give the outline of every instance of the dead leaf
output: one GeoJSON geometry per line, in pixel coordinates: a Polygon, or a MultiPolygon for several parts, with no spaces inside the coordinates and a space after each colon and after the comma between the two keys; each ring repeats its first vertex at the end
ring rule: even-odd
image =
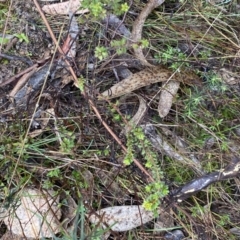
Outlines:
{"type": "Polygon", "coordinates": [[[63,228],[64,228],[66,232],[70,233],[74,231],[74,229],[76,226],[74,225],[76,218],[76,210],[78,207],[78,206],[73,198],[69,195],[65,195],[64,198],[64,202],[66,202],[67,203],[62,206],[62,219],[64,219],[65,220],[61,223],[63,228]]]}
{"type": "Polygon", "coordinates": [[[75,14],[83,14],[88,12],[90,10],[86,9],[82,10],[77,10],[80,8],[81,4],[81,0],[70,0],[70,1],[59,3],[52,4],[46,5],[44,5],[42,9],[45,13],[52,15],[67,15],[70,13],[68,12],[73,12],[75,14]]]}
{"type": "Polygon", "coordinates": [[[222,79],[224,83],[231,85],[235,85],[239,83],[240,82],[239,75],[238,73],[233,73],[233,72],[228,70],[224,68],[221,68],[217,74],[218,74],[221,79],[222,79]]]}
{"type": "Polygon", "coordinates": [[[94,177],[92,173],[88,170],[86,169],[84,170],[80,169],[81,173],[82,176],[86,185],[85,187],[81,189],[82,199],[85,204],[92,205],[92,203],[94,199],[94,195],[93,191],[94,187],[94,177]]]}
{"type": "Polygon", "coordinates": [[[98,211],[97,210],[97,214],[101,216],[99,217],[96,215],[92,215],[88,218],[92,224],[97,225],[99,224],[104,228],[110,227],[111,230],[119,232],[127,231],[133,229],[142,225],[154,219],[154,216],[152,212],[148,211],[147,211],[140,205],[134,205],[132,206],[117,206],[105,208],[98,211]]]}
{"type": "MultiPolygon", "coordinates": [[[[6,230],[8,231],[0,238],[0,240],[22,240],[23,238],[21,236],[14,234],[10,231],[6,230]]],[[[29,239],[30,240],[29,238],[25,239],[28,240],[29,239]]],[[[32,240],[32,237],[31,239],[32,240]]]]}
{"type": "Polygon", "coordinates": [[[171,213],[168,212],[170,211],[163,211],[158,217],[155,221],[154,224],[154,232],[155,234],[159,234],[163,231],[169,228],[175,227],[174,226],[174,219],[171,213]]]}
{"type": "Polygon", "coordinates": [[[25,188],[20,194],[20,199],[13,212],[4,218],[4,222],[9,230],[14,234],[29,238],[39,238],[52,237],[56,233],[60,231],[61,227],[58,221],[61,216],[61,212],[59,206],[59,198],[54,196],[54,191],[44,191],[42,192],[36,189],[25,188]]]}
{"type": "Polygon", "coordinates": [[[168,114],[172,106],[173,100],[175,96],[176,95],[180,85],[180,82],[174,81],[169,81],[164,87],[162,91],[161,92],[159,100],[158,108],[159,116],[163,118],[164,117],[168,114]]]}

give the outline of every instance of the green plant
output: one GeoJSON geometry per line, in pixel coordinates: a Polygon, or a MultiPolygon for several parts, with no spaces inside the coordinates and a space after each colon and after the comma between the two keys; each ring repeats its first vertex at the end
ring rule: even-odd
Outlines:
{"type": "MultiPolygon", "coordinates": [[[[81,7],[84,9],[89,9],[91,15],[96,18],[100,18],[101,19],[106,17],[107,13],[112,13],[118,16],[119,15],[126,13],[128,11],[129,7],[127,3],[120,0],[83,0],[81,3],[81,7]]],[[[116,47],[117,53],[121,54],[126,52],[126,39],[122,38],[124,39],[122,39],[118,41],[114,41],[111,43],[112,47],[116,47]]],[[[108,56],[108,52],[107,48],[102,46],[98,46],[95,50],[95,56],[101,61],[107,58],[108,56]]]]}
{"type": "Polygon", "coordinates": [[[194,217],[203,216],[205,214],[205,210],[204,207],[203,207],[198,204],[197,205],[190,208],[190,209],[192,213],[191,215],[194,217]]]}
{"type": "Polygon", "coordinates": [[[8,38],[4,38],[0,37],[0,44],[3,45],[8,43],[9,41],[9,39],[8,38]]]}
{"type": "Polygon", "coordinates": [[[230,223],[231,222],[230,217],[228,214],[224,214],[224,215],[219,216],[220,218],[217,223],[219,224],[217,225],[222,227],[230,223]]]}
{"type": "Polygon", "coordinates": [[[114,40],[111,42],[111,46],[115,48],[117,53],[118,54],[120,55],[126,53],[127,50],[126,45],[126,40],[127,39],[123,38],[119,40],[114,40]]]}
{"type": "Polygon", "coordinates": [[[5,21],[7,15],[8,9],[7,5],[5,4],[0,3],[0,28],[2,31],[4,21],[5,21]]]}
{"type": "Polygon", "coordinates": [[[57,169],[50,170],[47,174],[47,176],[51,178],[56,177],[57,178],[61,178],[61,172],[59,168],[55,168],[57,169]]]}
{"type": "Polygon", "coordinates": [[[140,47],[143,48],[147,48],[149,45],[149,41],[146,39],[141,39],[140,42],[136,43],[134,43],[133,42],[132,47],[136,49],[140,47]]]}
{"type": "Polygon", "coordinates": [[[78,79],[78,87],[82,93],[83,91],[84,93],[85,84],[86,80],[84,79],[86,78],[80,77],[78,79]]]}
{"type": "Polygon", "coordinates": [[[84,9],[88,8],[90,12],[91,15],[97,18],[103,18],[106,16],[107,12],[111,12],[116,15],[120,15],[123,14],[128,11],[129,7],[127,3],[125,1],[123,4],[121,0],[83,0],[81,4],[82,8],[84,9]]]}
{"type": "Polygon", "coordinates": [[[20,42],[24,42],[29,43],[29,39],[28,38],[24,33],[19,33],[21,34],[14,34],[14,36],[16,36],[18,38],[20,42]]]}
{"type": "Polygon", "coordinates": [[[151,144],[140,127],[135,127],[137,128],[133,128],[127,136],[127,153],[124,159],[124,163],[127,165],[131,164],[136,154],[135,150],[137,145],[139,150],[145,161],[145,166],[151,171],[154,181],[146,186],[145,189],[147,197],[144,200],[143,205],[146,210],[153,211],[157,215],[157,209],[159,205],[162,198],[168,194],[168,188],[166,184],[162,181],[163,177],[163,172],[162,172],[158,163],[158,158],[156,153],[152,149],[151,144]]]}
{"type": "Polygon", "coordinates": [[[194,89],[195,91],[188,89],[187,95],[188,94],[187,98],[184,102],[184,114],[189,117],[194,118],[197,114],[199,110],[199,108],[203,102],[205,100],[204,95],[201,91],[199,93],[199,91],[194,89]]]}
{"type": "Polygon", "coordinates": [[[187,61],[186,63],[187,57],[188,56],[179,49],[171,46],[167,46],[167,49],[164,50],[155,54],[154,57],[157,61],[157,62],[165,64],[170,64],[170,68],[174,69],[172,70],[177,70],[180,66],[189,67],[189,63],[187,61]]]}
{"type": "Polygon", "coordinates": [[[194,178],[194,173],[191,169],[187,168],[182,163],[178,162],[177,162],[173,159],[169,157],[165,157],[164,160],[166,163],[166,165],[164,169],[165,173],[168,177],[169,180],[178,184],[178,185],[182,185],[191,180],[194,178]]]}
{"type": "Polygon", "coordinates": [[[200,74],[206,79],[206,87],[211,91],[215,91],[223,93],[227,91],[229,89],[227,85],[225,84],[220,76],[213,71],[208,71],[200,74]]]}
{"type": "Polygon", "coordinates": [[[107,48],[106,48],[102,46],[98,46],[100,47],[96,47],[95,52],[95,57],[96,57],[101,61],[107,58],[108,57],[108,53],[107,48]]]}
{"type": "Polygon", "coordinates": [[[212,53],[211,54],[211,50],[207,49],[208,50],[203,50],[199,52],[199,55],[200,59],[204,60],[208,60],[212,53]]]}
{"type": "Polygon", "coordinates": [[[60,150],[65,153],[71,153],[73,148],[75,147],[75,137],[73,133],[69,131],[65,130],[64,131],[63,133],[62,131],[62,141],[60,143],[60,150]]]}

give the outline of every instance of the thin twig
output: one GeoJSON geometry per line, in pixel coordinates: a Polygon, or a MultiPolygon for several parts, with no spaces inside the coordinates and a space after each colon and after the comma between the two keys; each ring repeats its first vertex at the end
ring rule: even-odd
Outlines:
{"type": "Polygon", "coordinates": [[[33,65],[32,61],[25,57],[21,57],[13,55],[6,54],[4,53],[0,53],[0,58],[4,58],[10,60],[18,60],[24,62],[30,66],[33,65]]]}
{"type": "Polygon", "coordinates": [[[23,75],[31,71],[37,67],[38,65],[39,64],[34,64],[34,65],[26,69],[15,75],[7,80],[2,82],[0,85],[0,87],[6,86],[7,85],[21,77],[23,75]]]}

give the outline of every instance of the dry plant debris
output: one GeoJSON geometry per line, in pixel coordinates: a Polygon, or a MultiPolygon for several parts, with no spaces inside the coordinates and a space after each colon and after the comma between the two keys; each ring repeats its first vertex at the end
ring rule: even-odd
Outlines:
{"type": "Polygon", "coordinates": [[[36,189],[29,189],[27,188],[22,190],[19,200],[14,211],[8,213],[9,215],[3,219],[4,221],[10,231],[17,235],[24,237],[31,238],[40,238],[52,237],[56,233],[60,231],[61,227],[59,223],[59,220],[61,216],[61,212],[58,205],[59,203],[59,197],[55,195],[54,191],[40,191],[36,189]]]}
{"type": "Polygon", "coordinates": [[[168,114],[172,106],[173,100],[179,89],[180,83],[181,82],[174,81],[170,81],[170,82],[163,86],[163,88],[161,92],[159,100],[158,109],[159,116],[163,118],[164,117],[168,114]]]}
{"type": "MultiPolygon", "coordinates": [[[[141,122],[147,111],[147,105],[145,99],[138,95],[136,95],[139,101],[139,105],[138,109],[136,113],[126,125],[124,129],[121,133],[120,135],[123,134],[127,135],[134,127],[139,125],[141,122]]],[[[127,98],[131,96],[133,96],[136,94],[129,94],[120,98],[120,104],[122,101],[126,101],[126,97],[127,98]]]]}
{"type": "Polygon", "coordinates": [[[196,84],[196,85],[201,83],[201,81],[198,76],[190,71],[181,71],[180,73],[172,71],[163,66],[156,66],[158,67],[150,68],[146,68],[146,69],[132,75],[116,84],[109,89],[100,94],[98,98],[101,99],[110,99],[122,96],[140,88],[154,83],[167,81],[169,80],[173,80],[181,82],[192,85],[196,84]]]}
{"type": "MultiPolygon", "coordinates": [[[[142,32],[143,26],[147,18],[152,11],[157,7],[164,3],[165,0],[149,0],[148,2],[141,12],[138,16],[133,25],[133,27],[131,37],[131,41],[135,43],[138,43],[142,38],[142,32]]],[[[142,51],[142,48],[140,47],[136,48],[134,48],[135,56],[141,61],[143,65],[152,67],[153,65],[148,62],[145,57],[142,51]]]]}
{"type": "Polygon", "coordinates": [[[71,12],[78,14],[83,14],[88,12],[88,9],[83,10],[79,10],[79,9],[81,5],[81,1],[79,0],[71,0],[65,2],[52,4],[46,5],[43,6],[42,10],[46,13],[52,15],[68,15],[70,11],[71,12]]]}
{"type": "MultiPolygon", "coordinates": [[[[125,79],[116,84],[109,89],[100,94],[98,98],[101,99],[110,99],[122,96],[123,95],[128,94],[137,89],[159,82],[163,82],[168,81],[164,86],[161,91],[158,108],[159,116],[164,118],[168,114],[172,106],[173,100],[180,86],[180,82],[185,83],[191,85],[195,85],[193,84],[199,85],[201,82],[200,78],[195,74],[190,71],[181,71],[180,73],[172,71],[162,66],[158,66],[153,68],[148,68],[137,73],[131,75],[125,79]]],[[[140,112],[142,118],[144,115],[143,106],[144,106],[143,102],[140,98],[140,104],[138,112],[140,112]]],[[[137,116],[137,122],[134,115],[134,119],[131,120],[131,124],[140,122],[140,118],[137,116]]]]}
{"type": "Polygon", "coordinates": [[[89,218],[90,222],[95,225],[99,225],[99,223],[103,229],[110,227],[111,230],[119,232],[127,231],[133,229],[142,225],[154,219],[154,215],[151,211],[147,211],[141,206],[137,206],[131,205],[133,206],[116,206],[112,207],[104,208],[96,212],[96,215],[91,214],[89,218]]]}
{"type": "MultiPolygon", "coordinates": [[[[173,227],[179,224],[186,230],[180,233],[182,239],[187,232],[190,237],[198,236],[198,225],[210,227],[210,231],[218,234],[217,238],[225,238],[220,233],[228,231],[231,224],[231,231],[240,234],[229,221],[217,222],[222,217],[217,210],[218,216],[206,211],[207,207],[219,202],[237,203],[238,195],[237,184],[239,172],[239,157],[235,162],[227,155],[234,154],[239,155],[239,149],[224,146],[223,141],[230,142],[231,137],[238,140],[239,116],[234,113],[232,118],[225,118],[232,107],[240,111],[233,87],[237,89],[238,75],[223,67],[219,59],[214,56],[206,60],[198,55],[204,48],[215,49],[219,45],[217,52],[225,51],[226,55],[220,56],[233,64],[233,71],[239,62],[238,57],[231,48],[238,47],[237,27],[230,23],[225,25],[224,18],[227,11],[214,15],[219,8],[212,9],[209,14],[214,21],[205,25],[202,20],[208,20],[200,4],[190,8],[189,0],[181,5],[179,0],[173,9],[171,3],[166,1],[164,8],[155,9],[165,1],[150,0],[142,7],[141,3],[133,8],[123,19],[110,15],[101,22],[99,34],[92,34],[91,39],[84,35],[88,31],[92,33],[87,22],[78,27],[74,17],[68,29],[72,35],[64,35],[65,40],[59,39],[61,47],[55,62],[60,73],[56,76],[67,81],[60,87],[53,78],[46,85],[42,76],[48,72],[47,68],[41,73],[42,67],[49,66],[49,61],[34,65],[32,72],[26,71],[19,84],[28,81],[23,88],[17,84],[10,93],[10,97],[15,99],[15,104],[21,109],[20,104],[27,108],[34,92],[39,93],[41,101],[34,101],[36,107],[40,106],[42,115],[42,129],[22,133],[25,128],[24,121],[29,121],[29,116],[25,114],[17,129],[22,136],[30,136],[35,139],[24,138],[22,152],[16,147],[22,143],[5,141],[1,150],[3,152],[2,159],[10,159],[6,168],[13,162],[17,166],[10,179],[14,183],[19,165],[34,175],[34,171],[25,161],[30,161],[28,154],[38,163],[40,157],[44,160],[38,166],[43,176],[53,180],[46,174],[54,172],[56,181],[50,182],[72,194],[74,199],[81,198],[86,205],[85,219],[89,218],[92,224],[120,232],[131,230],[153,219],[153,215],[142,208],[142,194],[138,188],[139,182],[126,182],[131,175],[124,176],[126,168],[119,164],[122,158],[120,147],[126,152],[125,137],[120,140],[112,130],[126,135],[132,129],[132,125],[136,125],[143,121],[142,127],[152,144],[153,149],[158,151],[159,164],[167,168],[179,166],[179,178],[178,171],[166,170],[166,177],[173,189],[170,203],[180,203],[173,210],[176,215],[176,220],[169,225],[160,224],[160,228],[173,227]],[[113,73],[109,69],[116,69],[115,54],[106,61],[98,62],[91,51],[101,43],[112,51],[108,44],[123,35],[128,38],[127,50],[132,47],[131,43],[139,44],[139,48],[133,48],[135,56],[142,62],[145,71],[137,67],[138,71],[117,84],[108,89],[98,83],[100,78],[102,84],[112,78],[113,73]],[[181,69],[176,72],[162,65],[154,66],[145,59],[140,42],[143,34],[151,41],[150,54],[166,48],[159,34],[164,33],[172,48],[179,47],[182,52],[187,52],[186,62],[200,70],[199,76],[188,69],[181,69]],[[103,101],[119,97],[119,103],[127,102],[129,96],[140,107],[132,120],[124,119],[125,124],[113,122],[112,115],[109,116],[109,109],[103,101]],[[224,82],[232,87],[224,101],[219,101],[219,86],[212,85],[212,89],[205,89],[205,83],[212,79],[207,79],[208,71],[213,67],[224,82]],[[75,71],[80,60],[78,54],[83,49],[87,53],[83,65],[92,65],[85,71],[80,71],[79,75],[86,87],[80,97],[75,71]],[[139,89],[162,81],[162,88],[154,93],[154,97],[148,93],[148,87],[141,97],[132,92],[139,89]],[[199,100],[203,104],[197,110],[199,121],[183,110],[199,100]],[[228,178],[232,179],[217,188],[213,184],[213,190],[195,195],[199,191],[211,184],[228,178]],[[181,19],[184,14],[185,19],[197,20],[200,26],[189,27],[188,22],[181,19]],[[134,19],[137,11],[138,16],[133,26],[132,34],[127,28],[129,19],[134,19]],[[151,12],[158,24],[148,19],[146,33],[141,30],[151,12]],[[44,142],[40,150],[27,147],[39,140],[44,142]],[[215,20],[220,26],[216,25],[217,33],[221,33],[221,39],[214,41],[215,20]],[[229,106],[221,116],[217,115],[217,109],[223,105],[229,106]],[[187,172],[190,168],[192,175],[188,178],[182,174],[182,164],[187,172]],[[111,141],[102,126],[103,125],[120,146],[111,141]],[[161,93],[158,108],[159,116],[157,116],[156,92],[161,93]],[[58,139],[50,144],[45,142],[49,135],[58,139]],[[96,86],[104,90],[95,99],[96,86]],[[106,175],[115,167],[122,170],[114,174],[106,175]],[[62,76],[64,72],[72,71],[73,77],[62,76]],[[207,139],[213,138],[212,144],[205,148],[207,139]],[[204,98],[189,99],[192,93],[204,98]],[[198,220],[202,217],[193,215],[203,211],[204,219],[198,220]],[[181,202],[194,194],[193,201],[181,202]],[[59,148],[61,144],[66,144],[67,152],[59,148]],[[124,206],[132,200],[138,202],[131,206],[124,206]],[[208,119],[212,112],[216,113],[215,118],[208,119]],[[66,64],[61,60],[66,58],[71,60],[66,64]],[[173,102],[178,91],[178,102],[173,102]],[[79,48],[74,40],[83,44],[79,48]],[[74,79],[75,87],[68,83],[74,79]],[[218,171],[210,169],[216,164],[218,171]],[[126,194],[121,190],[123,186],[127,189],[126,194]],[[31,73],[35,73],[34,82],[31,77],[31,73]],[[100,210],[94,213],[96,204],[100,210]],[[91,184],[84,185],[87,178],[91,184]],[[101,178],[103,184],[97,184],[101,181],[94,178],[101,178]],[[211,166],[212,156],[216,158],[211,166]],[[189,9],[194,13],[189,17],[189,9]],[[197,140],[202,141],[200,148],[197,140]],[[200,86],[195,92],[194,86],[200,86]],[[8,154],[12,146],[14,151],[8,154]],[[180,211],[183,217],[178,219],[180,211]],[[175,109],[169,113],[170,107],[175,109]],[[114,206],[116,202],[122,206],[114,206]],[[97,171],[103,171],[98,176],[97,171]],[[48,100],[46,93],[51,96],[48,100]],[[225,186],[229,191],[224,192],[225,186]],[[87,213],[90,208],[91,216],[87,213]],[[150,99],[148,106],[146,99],[150,99]],[[217,201],[211,202],[210,198],[217,201]],[[107,205],[112,207],[102,208],[107,205]],[[78,38],[79,30],[81,38],[78,38]],[[95,113],[90,110],[91,106],[95,113]],[[27,94],[30,99],[25,98],[27,94]],[[218,121],[214,126],[214,121],[218,121]]],[[[68,15],[76,12],[80,5],[80,1],[69,1],[64,3],[52,4],[42,7],[50,15],[68,15]],[[73,3],[70,8],[63,5],[73,3]]],[[[72,208],[65,220],[67,226],[74,217],[76,206],[72,198],[72,208]]],[[[15,77],[0,85],[6,87],[8,93],[20,75],[15,77]]],[[[0,118],[5,125],[6,130],[11,118],[0,118]]],[[[126,107],[121,116],[130,113],[132,109],[126,107]]],[[[15,136],[13,132],[7,132],[1,135],[15,136]]],[[[141,175],[141,179],[146,185],[148,181],[141,175]]],[[[37,116],[28,111],[31,119],[37,116]]],[[[138,175],[134,168],[130,174],[138,175]]],[[[171,66],[171,60],[165,64],[171,66]]],[[[32,26],[28,21],[30,31],[32,26]]],[[[86,231],[85,226],[80,230],[86,231]]],[[[121,59],[120,65],[125,61],[121,59]]],[[[3,105],[5,99],[1,99],[3,105]]],[[[201,239],[213,239],[205,237],[201,239]]]]}

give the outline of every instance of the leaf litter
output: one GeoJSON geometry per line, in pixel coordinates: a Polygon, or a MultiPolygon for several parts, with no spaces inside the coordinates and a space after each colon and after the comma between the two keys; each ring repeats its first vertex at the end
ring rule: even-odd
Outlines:
{"type": "Polygon", "coordinates": [[[88,12],[89,10],[87,9],[83,10],[79,10],[79,9],[81,5],[81,1],[79,0],[72,0],[64,2],[52,4],[44,5],[42,8],[43,11],[48,14],[53,15],[68,15],[70,11],[76,14],[83,14],[88,12]]]}
{"type": "Polygon", "coordinates": [[[89,219],[92,224],[97,225],[101,224],[100,225],[103,229],[108,228],[109,228],[114,231],[121,232],[130,230],[143,225],[144,224],[154,219],[154,214],[150,211],[146,211],[141,205],[137,206],[131,205],[133,206],[116,206],[105,208],[102,209],[96,212],[96,216],[95,214],[90,214],[89,219]]]}
{"type": "MultiPolygon", "coordinates": [[[[192,79],[185,79],[192,74],[188,74],[182,76],[177,74],[175,75],[168,69],[161,69],[156,66],[157,72],[155,72],[155,68],[148,68],[125,79],[117,85],[115,85],[111,88],[100,95],[98,99],[111,99],[116,97],[120,97],[131,93],[139,88],[144,87],[153,83],[160,82],[169,81],[169,85],[171,82],[168,80],[176,80],[176,86],[172,87],[173,89],[172,91],[171,87],[165,87],[163,97],[166,102],[162,102],[162,106],[159,105],[160,116],[165,117],[168,113],[172,105],[173,100],[178,88],[180,82],[188,83],[191,85],[194,83],[191,81],[199,78],[195,75],[192,79]],[[164,94],[169,94],[168,99],[167,101],[164,94]],[[165,108],[166,104],[168,106],[165,108]]],[[[152,216],[144,213],[142,208],[139,204],[138,206],[124,206],[105,208],[98,211],[97,214],[101,215],[104,220],[105,224],[103,224],[103,227],[110,226],[116,226],[117,231],[124,231],[129,230],[124,222],[129,224],[130,229],[137,227],[144,223],[153,219],[152,216]],[[127,217],[127,213],[132,213],[133,217],[127,217]],[[140,223],[138,220],[142,218],[146,218],[140,223]],[[135,224],[135,217],[139,218],[138,219],[135,224]],[[138,214],[143,213],[142,217],[138,214]],[[121,215],[122,211],[125,214],[121,215]]],[[[194,186],[194,184],[185,185],[187,186],[181,188],[181,194],[180,198],[183,196],[187,196],[185,192],[191,191],[195,192],[195,191],[200,189],[196,181],[194,186]]],[[[231,176],[236,174],[238,170],[238,167],[235,168],[230,168],[234,170],[223,170],[224,174],[231,176]]],[[[95,224],[99,224],[97,218],[93,217],[91,221],[95,224]]],[[[37,86],[42,84],[41,83],[33,82],[33,86],[35,83],[36,89],[40,87],[37,86]]],[[[207,180],[202,186],[207,186],[207,180]]],[[[160,141],[163,146],[164,144],[162,138],[160,141]]],[[[136,122],[136,123],[140,122],[140,116],[136,122]]],[[[70,38],[65,42],[70,42],[71,38],[70,38]]],[[[144,103],[144,109],[146,109],[146,104],[144,103]]],[[[142,100],[144,99],[139,98],[140,103],[142,100]]],[[[175,152],[171,149],[171,154],[175,152]]],[[[52,13],[56,12],[55,8],[52,13]]],[[[73,56],[71,53],[69,56],[73,56]]],[[[20,97],[16,98],[20,100],[20,97]]],[[[215,174],[214,176],[220,176],[215,174]]],[[[13,95],[15,96],[15,92],[13,95]]],[[[23,94],[19,96],[23,96],[23,94]]]]}

